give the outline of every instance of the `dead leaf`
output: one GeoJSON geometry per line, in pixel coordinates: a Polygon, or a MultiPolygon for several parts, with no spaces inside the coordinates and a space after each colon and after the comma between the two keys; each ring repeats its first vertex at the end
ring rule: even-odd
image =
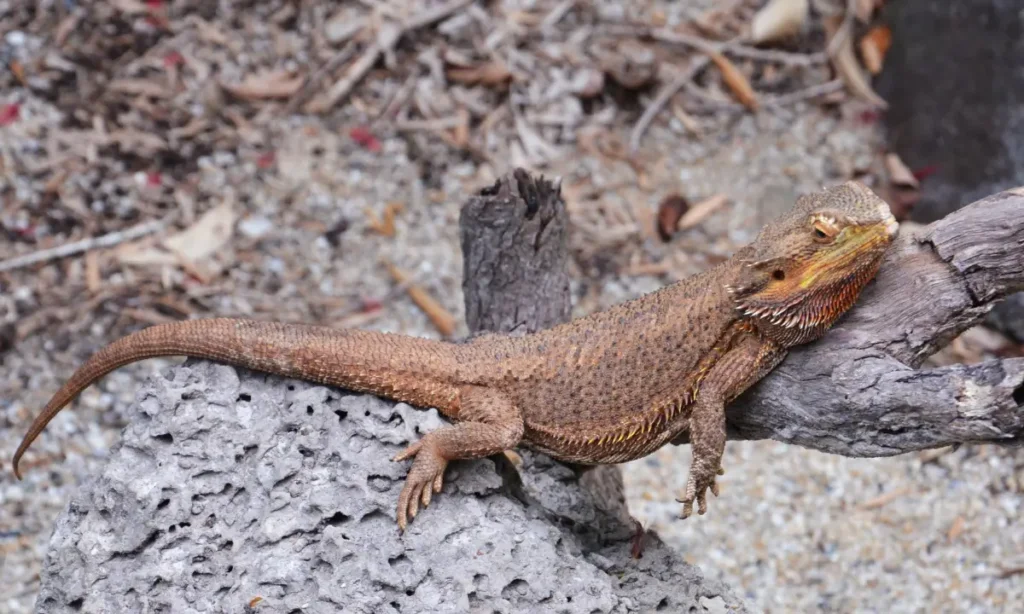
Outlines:
{"type": "Polygon", "coordinates": [[[623,87],[629,89],[638,89],[649,85],[657,79],[659,68],[658,58],[650,46],[640,41],[632,39],[626,39],[619,42],[614,49],[598,49],[596,53],[602,71],[623,87]]]}
{"type": "Polygon", "coordinates": [[[681,231],[696,227],[728,202],[728,197],[725,193],[720,193],[704,200],[690,207],[678,222],[677,229],[681,231]]]}
{"type": "Polygon", "coordinates": [[[353,313],[342,317],[334,321],[332,324],[335,328],[360,328],[378,319],[384,315],[384,310],[379,310],[353,313]]]}
{"type": "Polygon", "coordinates": [[[751,24],[751,40],[756,44],[780,40],[800,33],[806,23],[809,13],[809,0],[769,0],[769,2],[756,13],[751,24]]]}
{"type": "MultiPolygon", "coordinates": [[[[882,109],[888,108],[887,103],[872,89],[867,76],[859,64],[853,49],[853,41],[851,36],[844,36],[842,43],[836,51],[832,61],[836,71],[853,93],[864,100],[882,109]]],[[[839,16],[833,16],[825,19],[825,27],[829,46],[834,38],[841,29],[843,18],[839,16]]]]}
{"type": "Polygon", "coordinates": [[[725,83],[740,102],[750,110],[755,111],[758,107],[758,100],[756,94],[745,75],[730,60],[720,53],[715,52],[710,54],[710,58],[722,74],[725,83]]]}
{"type": "Polygon", "coordinates": [[[965,526],[965,519],[961,516],[957,516],[947,532],[947,541],[953,541],[963,533],[965,526]]]}
{"type": "Polygon", "coordinates": [[[150,325],[157,325],[175,321],[175,318],[162,314],[152,309],[122,308],[119,312],[120,314],[150,325]]]}
{"type": "Polygon", "coordinates": [[[260,100],[289,98],[299,91],[305,80],[302,76],[292,77],[290,72],[286,70],[278,70],[259,73],[251,75],[238,84],[227,84],[221,81],[220,86],[226,91],[236,97],[247,100],[260,100]]]}
{"type": "Polygon", "coordinates": [[[47,180],[42,189],[43,193],[50,194],[59,195],[62,186],[69,175],[69,171],[66,169],[61,169],[54,172],[54,174],[47,180]]]}
{"type": "Polygon", "coordinates": [[[856,18],[863,23],[868,23],[870,20],[876,8],[880,6],[884,0],[855,0],[855,4],[854,9],[856,18]]]}
{"type": "Polygon", "coordinates": [[[889,178],[891,183],[899,187],[917,189],[920,187],[919,181],[896,153],[888,153],[885,157],[885,164],[889,178]]]}
{"type": "Polygon", "coordinates": [[[159,83],[143,79],[116,79],[107,86],[110,91],[132,95],[137,95],[155,98],[168,98],[172,96],[172,92],[159,83]]]}
{"type": "Polygon", "coordinates": [[[163,243],[167,248],[193,262],[198,262],[207,258],[222,248],[231,238],[237,216],[230,201],[217,206],[198,218],[196,222],[184,231],[166,239],[163,243]]]}
{"type": "Polygon", "coordinates": [[[699,138],[703,136],[700,124],[697,119],[688,113],[678,104],[673,101],[671,108],[673,114],[680,122],[687,131],[694,137],[699,138]]]}
{"type": "Polygon", "coordinates": [[[80,18],[78,14],[73,14],[65,17],[57,26],[54,33],[54,42],[56,47],[62,47],[71,33],[75,31],[79,22],[80,18]]]}
{"type": "Polygon", "coordinates": [[[468,148],[470,139],[470,115],[468,110],[464,107],[460,107],[457,113],[460,122],[451,133],[453,144],[458,148],[463,150],[468,148]]]}
{"type": "Polygon", "coordinates": [[[908,487],[902,487],[888,492],[866,501],[862,503],[859,507],[864,510],[868,510],[880,508],[912,492],[912,489],[908,487]]]}
{"type": "Polygon", "coordinates": [[[631,547],[631,557],[634,559],[641,559],[644,550],[646,534],[646,530],[641,522],[635,519],[633,519],[635,529],[631,547]]]}
{"type": "Polygon", "coordinates": [[[524,463],[523,459],[518,453],[513,450],[504,450],[503,454],[517,469],[521,469],[524,463]]]}
{"type": "Polygon", "coordinates": [[[904,223],[909,217],[914,207],[921,198],[921,191],[913,189],[904,189],[891,185],[884,192],[885,199],[888,204],[895,219],[899,222],[904,223]]]}
{"type": "Polygon", "coordinates": [[[94,294],[101,288],[101,276],[99,262],[99,254],[95,251],[88,251],[85,257],[85,272],[86,286],[90,294],[94,294]]]}
{"type": "Polygon", "coordinates": [[[491,86],[502,85],[511,80],[512,76],[505,63],[499,59],[493,59],[487,62],[475,66],[464,68],[449,68],[446,73],[447,78],[458,83],[469,85],[480,84],[491,86]]]}
{"type": "Polygon", "coordinates": [[[874,27],[865,34],[860,41],[859,45],[861,57],[866,67],[871,74],[876,75],[880,73],[883,66],[885,56],[891,45],[892,37],[890,27],[883,25],[879,25],[874,27]]]}
{"type": "Polygon", "coordinates": [[[662,241],[667,242],[672,238],[673,234],[677,231],[680,218],[689,210],[689,203],[681,194],[670,194],[661,201],[658,208],[657,221],[657,228],[658,234],[662,241]]]}
{"type": "Polygon", "coordinates": [[[592,98],[598,95],[603,91],[605,84],[604,72],[592,67],[584,67],[574,73],[569,85],[570,90],[580,98],[592,98]]]}
{"type": "Polygon", "coordinates": [[[249,602],[248,606],[251,608],[255,607],[258,603],[259,603],[264,599],[260,596],[257,596],[252,598],[249,602]]]}
{"type": "Polygon", "coordinates": [[[11,72],[15,77],[21,85],[25,86],[27,82],[23,64],[17,60],[12,60],[9,65],[11,72]]]}
{"type": "Polygon", "coordinates": [[[116,10],[129,15],[138,14],[146,14],[149,10],[145,3],[134,0],[108,0],[109,4],[113,6],[116,10]]]}
{"type": "Polygon", "coordinates": [[[206,259],[224,246],[232,236],[236,215],[230,202],[225,202],[201,216],[187,229],[162,241],[157,246],[146,240],[123,245],[116,253],[119,261],[123,264],[144,266],[149,265],[170,265],[181,266],[192,273],[196,263],[206,259]]]}
{"type": "Polygon", "coordinates": [[[107,139],[109,143],[116,143],[124,151],[136,153],[144,155],[152,156],[158,152],[168,149],[168,144],[157,134],[131,129],[115,130],[109,134],[107,139]]]}
{"type": "Polygon", "coordinates": [[[394,202],[386,204],[382,218],[377,218],[376,214],[368,207],[364,211],[369,219],[368,226],[371,230],[388,237],[395,237],[395,218],[396,214],[401,212],[405,209],[401,203],[394,202]]]}

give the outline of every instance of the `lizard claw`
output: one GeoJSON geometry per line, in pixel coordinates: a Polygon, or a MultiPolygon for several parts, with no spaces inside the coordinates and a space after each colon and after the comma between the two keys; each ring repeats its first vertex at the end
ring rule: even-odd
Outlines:
{"type": "Polygon", "coordinates": [[[403,533],[409,521],[419,513],[421,503],[424,508],[429,505],[433,492],[440,492],[443,485],[443,475],[448,462],[429,445],[424,445],[425,438],[407,447],[392,460],[399,461],[415,456],[415,460],[409,472],[399,497],[397,509],[397,522],[403,533]]]}
{"type": "Polygon", "coordinates": [[[713,471],[708,471],[699,465],[694,465],[691,469],[684,497],[676,501],[684,504],[681,516],[684,520],[693,514],[693,504],[696,499],[698,506],[698,515],[704,515],[707,510],[706,491],[710,490],[713,495],[717,497],[721,494],[716,480],[716,476],[724,474],[724,470],[720,467],[713,471]]]}
{"type": "Polygon", "coordinates": [[[393,457],[391,461],[399,462],[415,456],[421,448],[423,444],[423,440],[422,439],[405,448],[404,450],[393,457]]]}

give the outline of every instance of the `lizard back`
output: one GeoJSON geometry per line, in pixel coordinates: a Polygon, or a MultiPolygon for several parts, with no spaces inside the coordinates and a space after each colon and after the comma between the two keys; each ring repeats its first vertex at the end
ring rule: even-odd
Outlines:
{"type": "Polygon", "coordinates": [[[716,345],[724,351],[737,316],[723,287],[731,269],[728,262],[652,293],[559,326],[522,337],[488,336],[468,345],[457,354],[467,380],[505,390],[523,414],[527,439],[538,448],[564,456],[566,433],[585,432],[589,440],[613,433],[634,431],[638,439],[650,439],[665,430],[666,422],[687,409],[689,391],[695,387],[701,372],[701,361],[713,363],[716,345]]]}

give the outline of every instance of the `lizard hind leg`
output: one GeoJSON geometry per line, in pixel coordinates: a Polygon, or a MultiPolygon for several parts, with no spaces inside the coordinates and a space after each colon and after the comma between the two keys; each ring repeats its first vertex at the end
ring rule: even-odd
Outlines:
{"type": "Polygon", "coordinates": [[[443,485],[443,475],[449,461],[487,457],[513,448],[520,443],[524,430],[522,414],[507,396],[499,391],[479,386],[465,386],[460,391],[460,407],[456,424],[440,428],[427,434],[394,457],[395,462],[415,457],[398,500],[397,522],[403,532],[409,521],[417,515],[420,505],[428,506],[433,493],[440,492],[443,485]]]}

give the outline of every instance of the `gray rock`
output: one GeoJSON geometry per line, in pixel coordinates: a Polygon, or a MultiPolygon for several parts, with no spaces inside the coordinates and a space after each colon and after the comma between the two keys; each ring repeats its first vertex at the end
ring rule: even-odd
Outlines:
{"type": "Polygon", "coordinates": [[[42,572],[38,612],[347,612],[746,612],[750,609],[722,583],[707,579],[650,533],[640,560],[631,558],[632,527],[621,500],[608,501],[584,487],[578,473],[541,455],[525,453],[519,473],[504,457],[452,464],[443,491],[400,535],[393,510],[409,464],[391,462],[389,458],[421,434],[443,424],[437,413],[362,395],[192,359],[145,383],[129,413],[130,423],[100,475],[82,487],[56,525],[42,572]]]}

